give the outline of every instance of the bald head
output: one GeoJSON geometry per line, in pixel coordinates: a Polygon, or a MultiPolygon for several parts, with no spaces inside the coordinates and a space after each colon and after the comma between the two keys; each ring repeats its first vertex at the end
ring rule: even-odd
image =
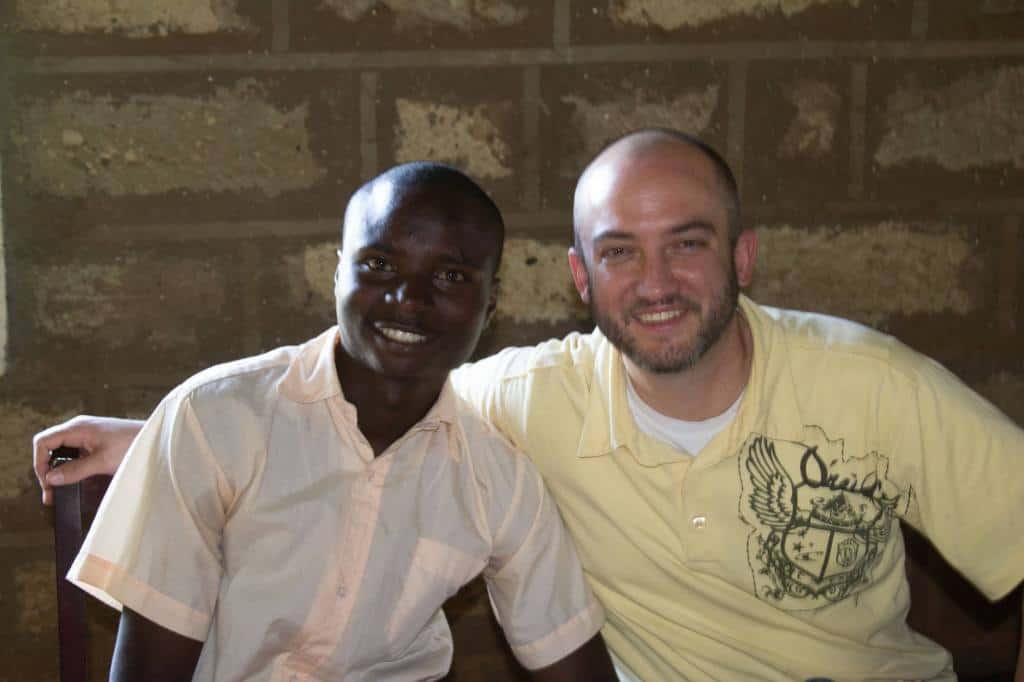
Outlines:
{"type": "MultiPolygon", "coordinates": [[[[650,164],[673,165],[680,169],[706,167],[714,179],[714,188],[722,205],[726,210],[730,240],[735,242],[742,230],[738,187],[733,174],[726,161],[711,147],[694,136],[668,129],[652,128],[631,132],[608,144],[585,168],[576,185],[573,208],[574,240],[576,251],[581,252],[581,229],[590,224],[593,215],[612,199],[630,174],[650,164]]],[[[661,182],[672,182],[663,178],[661,182]]]]}
{"type": "Polygon", "coordinates": [[[470,178],[455,168],[435,162],[414,162],[393,167],[368,181],[353,194],[346,207],[342,228],[342,243],[347,232],[387,220],[391,214],[404,208],[428,204],[435,210],[440,210],[451,223],[472,223],[478,230],[490,234],[496,243],[499,262],[504,238],[504,224],[500,211],[488,195],[470,178]]]}

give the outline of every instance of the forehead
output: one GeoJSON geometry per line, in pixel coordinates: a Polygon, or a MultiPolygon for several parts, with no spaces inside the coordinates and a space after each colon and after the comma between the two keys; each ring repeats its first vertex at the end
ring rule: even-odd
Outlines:
{"type": "Polygon", "coordinates": [[[342,248],[350,250],[371,246],[388,249],[413,248],[426,252],[442,251],[458,254],[462,259],[481,265],[495,257],[500,249],[501,233],[491,213],[478,201],[461,192],[443,187],[431,186],[398,187],[388,180],[376,183],[360,196],[355,198],[346,215],[342,248]]]}
{"type": "Polygon", "coordinates": [[[586,180],[586,187],[580,198],[582,203],[578,227],[583,235],[606,229],[639,229],[650,225],[673,228],[696,220],[726,228],[727,212],[724,189],[711,161],[696,149],[681,146],[673,148],[649,151],[637,156],[625,155],[602,162],[586,180]]]}

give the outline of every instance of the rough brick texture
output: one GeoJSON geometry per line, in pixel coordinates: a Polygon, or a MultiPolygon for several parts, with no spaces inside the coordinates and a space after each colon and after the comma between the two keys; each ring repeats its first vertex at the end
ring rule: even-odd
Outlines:
{"type": "MultiPolygon", "coordinates": [[[[31,433],[79,411],[144,416],[170,388],[201,367],[307,338],[331,324],[338,229],[346,198],[366,177],[396,162],[427,158],[453,163],[477,178],[507,214],[508,233],[498,310],[477,351],[482,354],[591,326],[565,267],[574,179],[590,157],[613,137],[639,126],[671,126],[700,135],[730,159],[741,182],[745,224],[759,228],[761,248],[751,295],[763,302],[841,315],[878,327],[942,361],[1017,421],[1024,421],[1024,245],[1024,3],[1005,0],[747,0],[672,2],[665,0],[470,0],[422,2],[407,0],[16,0],[0,5],[0,122],[0,545],[0,608],[10,615],[0,626],[9,651],[0,679],[51,680],[56,676],[50,514],[40,506],[28,459],[31,433]]],[[[503,646],[479,581],[448,603],[457,641],[452,680],[522,680],[503,646]]],[[[95,674],[103,677],[115,627],[114,614],[98,608],[95,674]]]]}
{"type": "Polygon", "coordinates": [[[49,31],[64,34],[76,34],[93,32],[118,33],[133,37],[165,36],[172,32],[191,34],[205,34],[223,31],[250,31],[254,28],[251,23],[237,13],[235,0],[154,0],[144,3],[127,3],[110,0],[76,0],[72,3],[61,0],[15,0],[15,22],[19,29],[31,31],[49,31]]]}
{"type": "Polygon", "coordinates": [[[59,197],[81,197],[95,191],[115,197],[153,195],[175,190],[225,192],[255,188],[272,197],[284,191],[310,187],[325,174],[310,148],[307,130],[308,104],[284,111],[267,102],[259,82],[245,78],[230,87],[217,87],[210,97],[192,98],[173,95],[136,95],[119,102],[112,96],[75,91],[50,101],[36,100],[21,103],[16,109],[18,117],[13,130],[14,158],[23,161],[26,184],[36,191],[45,190],[59,197]]]}
{"type": "Polygon", "coordinates": [[[610,17],[617,23],[648,26],[653,25],[670,31],[683,27],[697,27],[738,15],[760,17],[772,13],[778,13],[788,17],[805,11],[812,6],[833,3],[845,3],[854,6],[859,5],[861,0],[703,0],[683,3],[666,0],[616,0],[611,4],[610,17]]]}
{"type": "Polygon", "coordinates": [[[971,292],[984,268],[976,261],[971,238],[964,230],[931,225],[923,226],[886,222],[878,224],[841,229],[834,227],[803,229],[786,226],[765,227],[759,230],[760,244],[755,283],[749,292],[757,300],[769,304],[798,309],[823,311],[876,326],[897,315],[944,314],[966,314],[983,304],[977,292],[971,292]]]}

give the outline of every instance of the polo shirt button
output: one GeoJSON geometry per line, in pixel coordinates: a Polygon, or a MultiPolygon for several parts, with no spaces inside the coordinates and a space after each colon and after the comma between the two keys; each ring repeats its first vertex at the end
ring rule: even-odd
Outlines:
{"type": "Polygon", "coordinates": [[[695,516],[691,519],[691,524],[694,530],[700,531],[706,528],[708,522],[706,516],[699,515],[695,516]]]}
{"type": "Polygon", "coordinates": [[[336,594],[338,598],[343,599],[347,596],[347,591],[344,585],[339,585],[336,590],[336,594]]]}

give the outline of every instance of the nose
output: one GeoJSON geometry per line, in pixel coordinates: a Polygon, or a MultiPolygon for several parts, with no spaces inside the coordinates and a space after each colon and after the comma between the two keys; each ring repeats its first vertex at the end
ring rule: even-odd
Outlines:
{"type": "Polygon", "coordinates": [[[415,307],[422,307],[430,303],[430,282],[424,281],[424,278],[414,277],[407,277],[400,281],[397,285],[393,292],[393,298],[395,302],[402,306],[415,307]]]}
{"type": "Polygon", "coordinates": [[[636,289],[636,295],[649,300],[658,300],[670,295],[676,293],[677,283],[672,271],[670,263],[659,253],[644,258],[642,268],[636,289]]]}

